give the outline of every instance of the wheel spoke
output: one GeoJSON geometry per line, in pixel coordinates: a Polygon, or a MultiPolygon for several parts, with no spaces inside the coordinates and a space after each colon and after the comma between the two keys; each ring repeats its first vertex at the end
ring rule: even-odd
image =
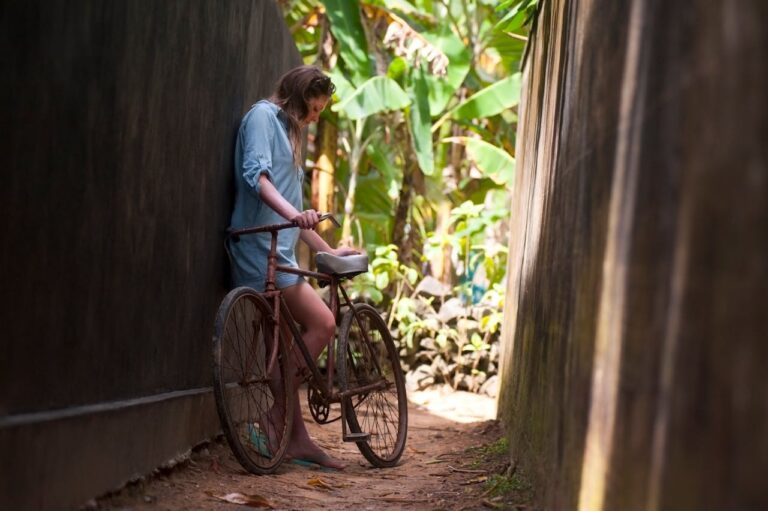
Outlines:
{"type": "Polygon", "coordinates": [[[393,466],[401,455],[404,447],[407,420],[405,404],[405,390],[400,364],[386,326],[376,311],[368,306],[356,306],[356,317],[349,314],[342,323],[342,332],[340,336],[344,338],[344,347],[347,357],[345,380],[349,389],[383,380],[387,381],[387,386],[355,397],[353,401],[348,402],[348,421],[353,432],[364,432],[370,435],[366,443],[357,443],[365,457],[376,466],[393,466]]]}
{"type": "Polygon", "coordinates": [[[287,445],[291,417],[286,414],[291,397],[289,391],[275,394],[272,389],[274,384],[283,389],[288,389],[290,384],[283,345],[278,343],[273,347],[278,350],[278,363],[275,369],[276,374],[271,377],[266,372],[268,350],[266,344],[271,337],[270,322],[271,313],[269,305],[249,288],[239,288],[229,293],[220,306],[214,345],[214,358],[218,362],[214,372],[214,387],[217,407],[225,434],[235,456],[246,470],[259,474],[271,473],[280,464],[287,445]]]}

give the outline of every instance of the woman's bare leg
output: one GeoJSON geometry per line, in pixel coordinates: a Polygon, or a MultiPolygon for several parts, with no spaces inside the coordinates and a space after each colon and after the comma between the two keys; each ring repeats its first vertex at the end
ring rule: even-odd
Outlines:
{"type": "MultiPolygon", "coordinates": [[[[309,284],[303,282],[298,285],[283,289],[283,297],[294,318],[304,329],[303,340],[314,360],[332,340],[336,327],[333,315],[328,307],[309,284]]],[[[295,394],[291,438],[287,451],[287,456],[308,460],[323,466],[340,469],[344,469],[345,465],[342,461],[332,458],[311,440],[302,417],[298,386],[300,379],[296,378],[294,388],[295,394]]]]}

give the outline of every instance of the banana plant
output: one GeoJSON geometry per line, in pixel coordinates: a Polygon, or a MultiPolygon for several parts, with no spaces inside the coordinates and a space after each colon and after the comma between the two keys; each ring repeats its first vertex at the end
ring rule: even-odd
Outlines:
{"type": "Polygon", "coordinates": [[[339,66],[344,74],[348,76],[353,85],[360,85],[374,75],[374,69],[370,56],[365,32],[360,14],[360,6],[357,0],[323,0],[326,15],[330,23],[331,32],[338,43],[339,61],[339,66]]]}
{"type": "MultiPolygon", "coordinates": [[[[335,75],[334,79],[340,86],[342,91],[347,90],[348,96],[332,106],[332,111],[340,113],[352,126],[343,142],[349,158],[349,178],[344,208],[345,212],[342,230],[342,241],[352,242],[352,224],[355,219],[355,211],[357,187],[362,162],[369,145],[382,132],[374,127],[365,133],[366,120],[378,114],[401,110],[411,105],[411,100],[394,79],[384,76],[375,76],[367,80],[354,90],[342,76],[335,75]]],[[[363,243],[362,235],[358,242],[363,243]]]]}
{"type": "Polygon", "coordinates": [[[505,151],[494,145],[477,138],[461,136],[459,137],[449,137],[443,140],[444,142],[458,143],[465,146],[469,159],[473,161],[482,174],[487,176],[497,184],[511,189],[515,170],[515,159],[505,151]]]}
{"type": "MultiPolygon", "coordinates": [[[[312,44],[321,45],[320,28],[324,19],[334,39],[334,56],[327,65],[337,87],[338,103],[333,107],[339,116],[339,132],[349,165],[345,203],[350,227],[354,216],[357,185],[372,165],[382,176],[386,167],[409,171],[402,154],[411,153],[432,190],[427,195],[442,200],[462,191],[455,186],[445,189],[443,174],[446,167],[470,174],[466,162],[497,186],[509,186],[514,167],[509,134],[514,132],[515,115],[511,112],[519,98],[520,76],[514,72],[523,52],[525,38],[520,28],[536,7],[536,0],[506,0],[498,4],[490,0],[278,0],[292,12],[286,18],[294,29],[294,36],[302,41],[304,58],[321,53],[312,44]],[[408,135],[403,141],[391,136],[394,123],[404,122],[408,135]],[[383,152],[370,149],[375,144],[380,146],[385,137],[390,149],[383,152]],[[296,28],[303,23],[307,33],[299,37],[296,28]],[[382,59],[389,64],[382,69],[382,59]]],[[[381,197],[393,199],[391,171],[390,178],[380,180],[381,197]]],[[[382,207],[392,208],[392,201],[380,200],[382,207]]],[[[451,200],[458,204],[464,198],[459,196],[451,200]]],[[[403,182],[408,176],[395,176],[403,182]]],[[[398,200],[411,200],[405,195],[398,200]]]]}

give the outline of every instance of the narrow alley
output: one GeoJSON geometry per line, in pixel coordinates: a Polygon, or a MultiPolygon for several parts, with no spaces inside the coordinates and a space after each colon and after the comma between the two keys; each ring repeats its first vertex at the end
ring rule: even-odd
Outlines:
{"type": "Polygon", "coordinates": [[[233,510],[251,508],[290,510],[330,509],[337,510],[423,509],[428,510],[527,509],[531,490],[522,477],[510,468],[506,445],[500,425],[495,419],[495,401],[487,396],[451,391],[444,387],[412,393],[409,409],[409,432],[406,450],[399,466],[391,469],[376,469],[371,467],[353,444],[341,442],[338,422],[319,427],[308,414],[305,418],[313,438],[333,455],[349,463],[343,472],[285,462],[273,476],[255,476],[248,474],[239,466],[222,437],[211,443],[200,446],[174,467],[159,470],[149,479],[133,482],[120,491],[89,503],[90,509],[129,510],[233,510]]]}

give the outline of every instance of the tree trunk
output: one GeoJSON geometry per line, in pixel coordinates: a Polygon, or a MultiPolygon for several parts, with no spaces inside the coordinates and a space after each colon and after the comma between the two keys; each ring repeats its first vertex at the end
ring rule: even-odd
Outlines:
{"type": "MultiPolygon", "coordinates": [[[[357,163],[355,163],[350,166],[350,176],[349,180],[348,191],[345,202],[344,211],[344,218],[342,228],[341,244],[351,246],[353,245],[352,230],[352,226],[355,201],[355,197],[358,173],[357,163]]],[[[361,244],[364,240],[360,240],[361,244]]]]}
{"type": "MultiPolygon", "coordinates": [[[[312,208],[320,212],[329,213],[335,213],[335,168],[337,148],[337,125],[327,119],[321,118],[317,126],[315,166],[312,173],[312,195],[311,200],[312,208]]],[[[334,226],[328,222],[323,222],[317,226],[317,231],[329,244],[333,245],[334,237],[334,226]]]]}
{"type": "MultiPolygon", "coordinates": [[[[442,282],[453,284],[452,266],[451,261],[451,253],[452,249],[449,244],[441,249],[439,253],[432,257],[430,262],[433,276],[442,282]]],[[[438,206],[436,228],[436,233],[447,233],[449,230],[450,213],[453,206],[451,202],[447,198],[440,201],[438,206]]]]}
{"type": "MultiPolygon", "coordinates": [[[[319,212],[336,214],[335,192],[336,160],[338,141],[338,114],[333,112],[329,108],[327,112],[328,117],[321,117],[317,125],[317,134],[315,142],[315,166],[312,173],[311,192],[311,202],[312,208],[319,212]]],[[[329,20],[323,16],[322,23],[322,32],[318,49],[318,62],[324,70],[330,69],[334,66],[336,58],[334,54],[334,39],[329,27],[329,20]]],[[[317,225],[317,233],[333,247],[335,243],[334,226],[327,221],[317,225]]]]}
{"type": "Polygon", "coordinates": [[[411,261],[413,249],[413,238],[410,234],[412,227],[410,223],[414,189],[414,176],[416,172],[420,172],[417,161],[410,147],[407,126],[404,122],[398,125],[396,132],[396,139],[403,152],[404,167],[400,195],[396,209],[392,233],[392,243],[398,246],[400,262],[407,263],[411,261]]]}

